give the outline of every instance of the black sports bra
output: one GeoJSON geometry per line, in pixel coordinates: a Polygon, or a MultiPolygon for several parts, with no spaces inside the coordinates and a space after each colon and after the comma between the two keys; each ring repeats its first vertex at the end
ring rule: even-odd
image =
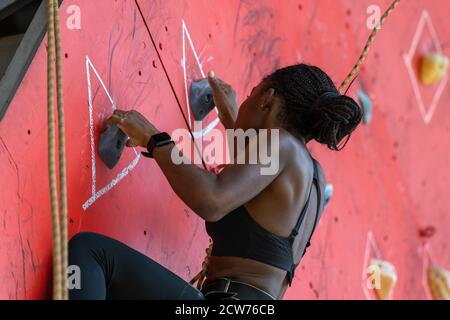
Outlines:
{"type": "Polygon", "coordinates": [[[294,276],[295,269],[299,265],[294,263],[294,258],[292,248],[295,239],[309,207],[311,193],[314,183],[317,193],[317,207],[314,226],[303,254],[306,252],[306,248],[310,246],[310,241],[313,233],[316,227],[321,205],[321,194],[318,182],[318,171],[316,162],[313,158],[314,170],[314,174],[308,198],[294,228],[289,237],[282,237],[273,234],[261,226],[253,219],[244,206],[239,207],[228,214],[220,220],[216,222],[206,222],[205,224],[208,235],[212,238],[213,242],[212,256],[233,256],[251,259],[271,265],[287,271],[287,275],[290,286],[294,276]]]}

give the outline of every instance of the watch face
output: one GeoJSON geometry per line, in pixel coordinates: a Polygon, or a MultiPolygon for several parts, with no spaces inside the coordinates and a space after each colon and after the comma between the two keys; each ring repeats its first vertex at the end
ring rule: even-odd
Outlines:
{"type": "Polygon", "coordinates": [[[164,132],[153,135],[150,139],[147,148],[148,152],[142,152],[142,154],[146,157],[153,158],[153,149],[156,147],[162,146],[170,143],[174,143],[171,138],[170,135],[165,132],[164,132]]]}
{"type": "Polygon", "coordinates": [[[163,132],[158,134],[157,134],[152,137],[156,143],[162,142],[164,141],[171,140],[171,138],[167,133],[163,132]]]}

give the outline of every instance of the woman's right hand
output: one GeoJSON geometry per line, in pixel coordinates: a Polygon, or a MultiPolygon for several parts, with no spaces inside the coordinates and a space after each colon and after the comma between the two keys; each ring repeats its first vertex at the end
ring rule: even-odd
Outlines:
{"type": "Polygon", "coordinates": [[[226,129],[234,129],[235,122],[237,118],[238,112],[238,108],[237,97],[235,92],[233,88],[228,84],[215,76],[214,72],[210,71],[208,74],[208,80],[213,92],[214,101],[219,113],[219,118],[226,129]]]}

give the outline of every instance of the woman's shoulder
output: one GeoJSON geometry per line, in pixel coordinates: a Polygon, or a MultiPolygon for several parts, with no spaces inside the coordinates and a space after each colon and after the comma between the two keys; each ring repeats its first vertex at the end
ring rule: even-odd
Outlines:
{"type": "Polygon", "coordinates": [[[319,161],[312,157],[307,147],[296,137],[284,129],[280,129],[279,131],[280,150],[284,151],[285,155],[289,157],[295,164],[300,166],[303,169],[305,169],[305,164],[311,164],[311,159],[313,160],[316,173],[319,184],[324,187],[327,183],[323,167],[322,166],[319,161]]]}
{"type": "Polygon", "coordinates": [[[303,153],[305,148],[298,138],[297,138],[288,131],[284,129],[277,129],[278,133],[278,137],[280,149],[282,151],[288,152],[293,154],[296,153],[300,155],[303,153]]]}

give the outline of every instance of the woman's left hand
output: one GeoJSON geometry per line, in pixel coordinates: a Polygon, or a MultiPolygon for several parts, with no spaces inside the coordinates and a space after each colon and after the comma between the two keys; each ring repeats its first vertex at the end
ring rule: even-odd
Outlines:
{"type": "Polygon", "coordinates": [[[147,147],[149,141],[151,137],[155,134],[159,133],[155,126],[148,121],[142,114],[134,110],[129,111],[125,111],[116,109],[111,117],[107,120],[107,124],[116,124],[130,139],[127,143],[128,146],[136,146],[147,147]]]}
{"type": "Polygon", "coordinates": [[[210,71],[207,78],[212,89],[214,101],[219,113],[219,118],[226,129],[234,129],[234,128],[238,113],[238,107],[237,96],[235,91],[232,86],[217,77],[213,71],[210,71]]]}

